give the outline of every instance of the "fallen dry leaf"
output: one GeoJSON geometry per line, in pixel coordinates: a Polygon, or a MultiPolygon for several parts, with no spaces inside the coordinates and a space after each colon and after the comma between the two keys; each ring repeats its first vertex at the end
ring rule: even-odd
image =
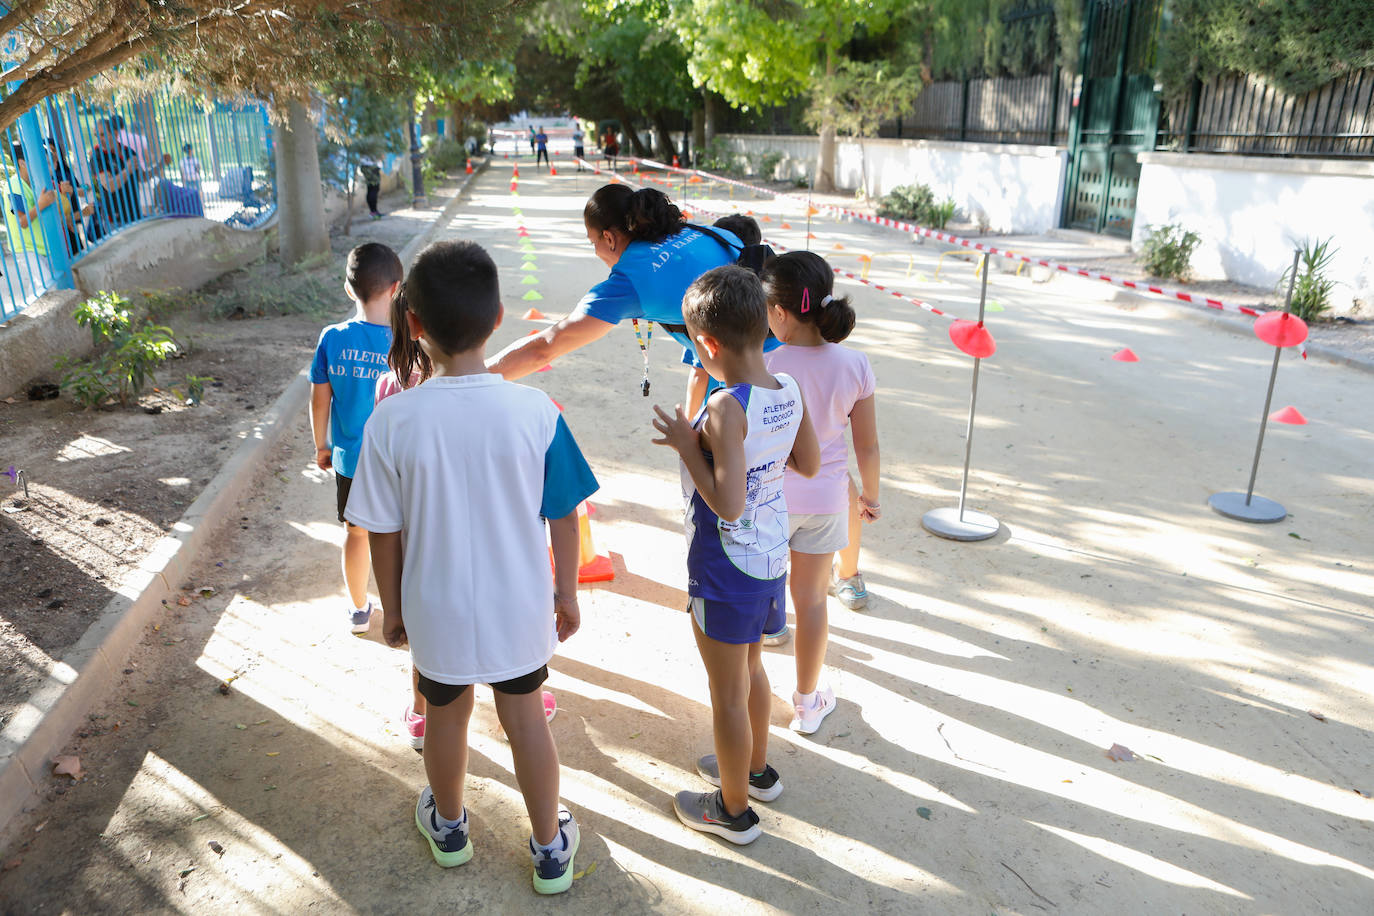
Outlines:
{"type": "Polygon", "coordinates": [[[1114,761],[1125,762],[1130,762],[1138,759],[1137,755],[1130,749],[1115,742],[1106,752],[1107,756],[1114,761]]]}
{"type": "Polygon", "coordinates": [[[53,775],[68,775],[75,780],[79,780],[84,773],[78,756],[74,755],[62,755],[53,759],[54,766],[53,775]]]}
{"type": "Polygon", "coordinates": [[[219,856],[223,856],[225,851],[223,846],[216,841],[208,841],[209,848],[219,856]]]}
{"type": "Polygon", "coordinates": [[[1312,708],[1311,710],[1308,710],[1308,714],[1315,719],[1321,722],[1326,722],[1327,720],[1325,715],[1321,712],[1312,708]]]}
{"type": "Polygon", "coordinates": [[[184,607],[188,606],[192,603],[188,598],[184,596],[180,596],[177,600],[177,604],[184,607]]]}
{"type": "Polygon", "coordinates": [[[22,864],[22,857],[14,857],[4,863],[2,871],[8,871],[18,867],[22,864]]]}

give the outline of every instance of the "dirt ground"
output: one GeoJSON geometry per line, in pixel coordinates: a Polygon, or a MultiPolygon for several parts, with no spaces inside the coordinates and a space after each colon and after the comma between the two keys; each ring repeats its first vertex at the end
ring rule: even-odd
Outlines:
{"type": "MultiPolygon", "coordinates": [[[[258,413],[271,404],[310,357],[321,326],[346,316],[349,306],[341,291],[343,258],[353,245],[376,240],[400,249],[451,199],[451,186],[435,194],[426,208],[412,209],[407,192],[396,192],[382,202],[383,220],[355,219],[351,235],[333,234],[331,259],[311,270],[284,273],[279,262],[267,261],[217,280],[194,297],[168,296],[155,299],[158,320],[172,327],[184,353],[159,371],[154,388],[128,407],[86,411],[67,399],[30,401],[23,390],[0,397],[0,464],[25,470],[30,498],[0,477],[0,570],[7,586],[0,626],[0,726],[43,676],[49,659],[61,657],[105,606],[123,575],[136,566],[212,478],[258,413]],[[201,405],[186,406],[187,376],[210,377],[201,405]],[[301,294],[297,302],[282,297],[293,289],[301,294]]],[[[147,306],[147,298],[134,296],[135,305],[147,306]]]]}
{"type": "MultiPolygon", "coordinates": [[[[676,401],[684,379],[673,345],[651,344],[653,399],[640,398],[641,355],[625,328],[526,380],[557,398],[600,479],[593,533],[618,572],[615,582],[582,591],[583,628],[550,663],[565,797],[584,830],[576,883],[565,899],[542,901],[530,891],[524,812],[486,690],[478,692],[467,797],[476,857],[460,870],[437,869],[411,820],[424,769],[399,735],[409,660],[381,643],[379,622],[361,639],[346,630],[331,482],[314,468],[305,420],[268,460],[186,584],[185,599],[147,632],[120,682],[70,746],[87,771],[79,781],[57,776],[0,859],[0,912],[18,913],[542,912],[992,914],[1035,913],[1365,913],[1374,890],[1371,680],[1374,376],[1322,360],[1283,359],[1274,407],[1296,404],[1312,421],[1302,428],[1271,425],[1256,490],[1289,506],[1284,523],[1256,527],[1220,518],[1205,506],[1209,493],[1245,487],[1271,354],[1248,333],[1182,320],[1173,307],[1112,304],[1088,283],[992,276],[989,322],[1000,348],[982,367],[968,502],[1002,521],[998,536],[977,545],[940,540],[920,528],[922,513],[957,501],[972,365],[948,344],[946,321],[867,288],[842,283],[861,316],[851,343],[867,352],[877,372],[885,518],[865,532],[863,564],[874,602],[858,614],[832,603],[828,673],[840,706],[812,738],[788,731],[791,647],[764,653],[776,698],[769,754],[788,789],[760,811],[766,836],[744,849],[684,829],[671,814],[672,793],[700,785],[692,761],[710,748],[709,695],[688,631],[677,463],[650,442],[649,404],[676,401]],[[1142,362],[1111,360],[1126,345],[1142,362]]],[[[530,305],[559,315],[604,274],[579,229],[592,177],[523,175],[515,198],[500,167],[482,177],[449,233],[482,241],[500,266],[509,316],[494,347],[543,325],[517,317],[530,305]],[[527,227],[535,261],[526,261],[517,227],[527,227]]],[[[966,270],[938,282],[875,269],[875,277],[968,318],[977,290],[966,270]]],[[[875,227],[825,224],[816,247],[885,244],[875,227]]],[[[919,269],[929,278],[937,251],[923,250],[919,269]]]]}

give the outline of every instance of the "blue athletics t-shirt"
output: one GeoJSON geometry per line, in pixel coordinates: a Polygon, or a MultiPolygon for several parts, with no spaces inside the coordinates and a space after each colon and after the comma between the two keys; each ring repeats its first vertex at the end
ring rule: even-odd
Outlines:
{"type": "MultiPolygon", "coordinates": [[[[634,240],[628,245],[607,279],[593,287],[577,305],[576,311],[612,323],[631,318],[642,318],[662,324],[682,324],[681,301],[688,287],[700,276],[713,268],[734,263],[738,252],[695,230],[685,227],[657,244],[634,240]]],[[[741,245],[734,233],[712,227],[714,231],[733,245],[741,245]]],[[[672,333],[674,338],[694,352],[694,345],[684,334],[672,333]]]]}
{"type": "Polygon", "coordinates": [[[330,434],[333,467],[340,476],[354,477],[364,426],[374,407],[376,379],[387,370],[387,355],[391,342],[391,327],[354,319],[327,327],[321,332],[312,364],[310,376],[313,383],[331,385],[330,434]]]}

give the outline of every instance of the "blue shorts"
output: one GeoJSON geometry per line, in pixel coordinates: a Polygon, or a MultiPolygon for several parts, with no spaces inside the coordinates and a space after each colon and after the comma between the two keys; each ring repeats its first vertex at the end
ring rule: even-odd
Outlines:
{"type": "Polygon", "coordinates": [[[772,592],[729,601],[720,601],[698,597],[690,597],[688,608],[702,632],[715,641],[730,644],[751,644],[759,641],[764,633],[776,633],[786,625],[786,575],[776,579],[776,587],[772,592]]]}

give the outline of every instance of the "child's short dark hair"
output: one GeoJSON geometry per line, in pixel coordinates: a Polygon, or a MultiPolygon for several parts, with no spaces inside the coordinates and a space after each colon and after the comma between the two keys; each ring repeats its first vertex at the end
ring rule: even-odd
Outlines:
{"type": "Polygon", "coordinates": [[[400,260],[395,251],[385,244],[377,243],[366,243],[352,249],[348,256],[346,268],[346,279],[361,302],[369,302],[391,285],[402,281],[404,274],[400,260]]]}
{"type": "Polygon", "coordinates": [[[689,287],[684,296],[682,310],[684,323],[715,337],[724,348],[739,352],[761,348],[769,330],[762,283],[752,271],[733,265],[726,265],[709,271],[702,275],[689,287]]]}
{"type": "Polygon", "coordinates": [[[713,226],[725,229],[735,234],[745,246],[758,245],[762,242],[761,228],[755,218],[742,214],[729,214],[713,222],[713,226]]]}
{"type": "Polygon", "coordinates": [[[497,325],[501,308],[497,268],[488,253],[477,243],[469,241],[441,241],[429,244],[417,257],[405,282],[404,290],[408,307],[418,318],[430,343],[448,355],[473,349],[487,341],[497,325]]]}

